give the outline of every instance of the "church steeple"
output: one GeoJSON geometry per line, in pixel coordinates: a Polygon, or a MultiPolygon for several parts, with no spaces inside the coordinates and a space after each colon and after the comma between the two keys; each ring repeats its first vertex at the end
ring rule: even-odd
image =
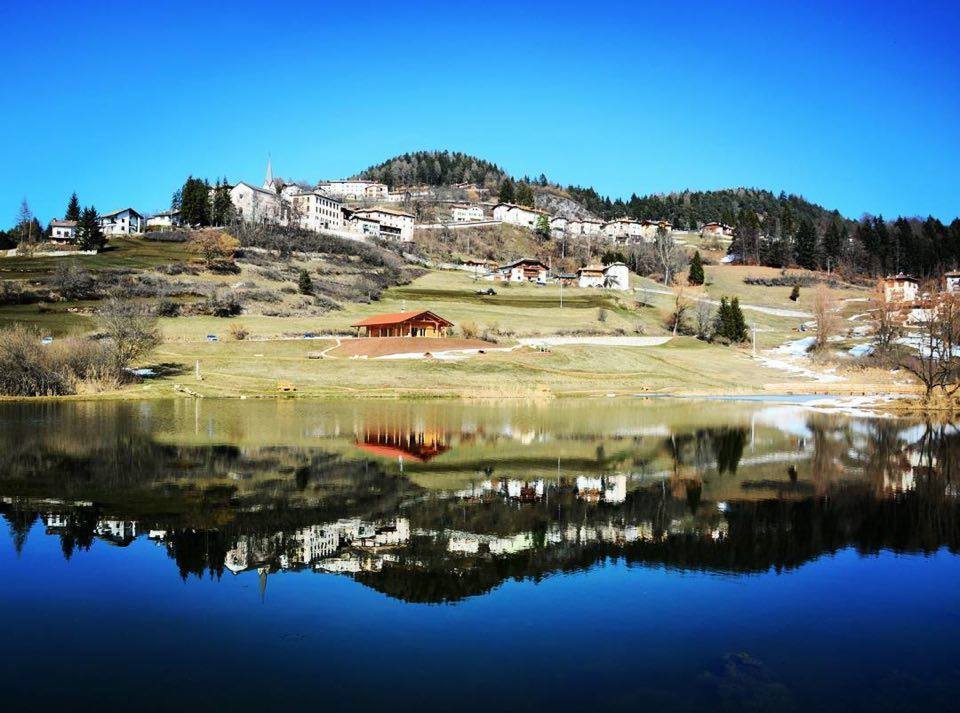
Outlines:
{"type": "Polygon", "coordinates": [[[271,160],[268,153],[268,158],[266,170],[266,175],[264,183],[263,188],[267,190],[273,190],[273,177],[272,173],[271,160]]]}

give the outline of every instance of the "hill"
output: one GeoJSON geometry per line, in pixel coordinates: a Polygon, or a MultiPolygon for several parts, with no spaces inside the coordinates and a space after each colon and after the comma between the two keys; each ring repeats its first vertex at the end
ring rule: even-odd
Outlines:
{"type": "Polygon", "coordinates": [[[356,177],[382,182],[390,187],[418,185],[440,186],[453,185],[460,183],[471,183],[483,186],[496,186],[508,175],[498,166],[488,161],[459,152],[439,151],[418,151],[394,157],[360,172],[356,177]]]}

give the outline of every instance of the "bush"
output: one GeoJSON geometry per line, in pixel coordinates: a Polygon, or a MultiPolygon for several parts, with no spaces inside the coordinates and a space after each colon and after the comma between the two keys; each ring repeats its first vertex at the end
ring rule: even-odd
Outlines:
{"type": "Polygon", "coordinates": [[[239,341],[243,341],[249,336],[249,332],[243,325],[235,324],[230,327],[229,331],[230,335],[234,340],[239,341]]]}
{"type": "Polygon", "coordinates": [[[313,283],[309,273],[305,270],[300,270],[298,278],[298,290],[300,294],[307,295],[313,294],[313,283]]]}
{"type": "Polygon", "coordinates": [[[180,304],[168,299],[162,299],[154,306],[154,314],[158,317],[179,317],[181,308],[180,304]]]}
{"type": "Polygon", "coordinates": [[[72,260],[64,258],[57,263],[49,281],[51,288],[60,295],[62,300],[74,300],[91,299],[97,296],[94,277],[90,272],[75,265],[72,260]]]}
{"type": "Polygon", "coordinates": [[[794,285],[789,296],[790,300],[795,302],[799,300],[800,294],[800,289],[799,285],[794,285]]]}
{"type": "Polygon", "coordinates": [[[37,330],[18,325],[10,329],[0,331],[0,395],[25,397],[65,395],[75,393],[83,384],[113,387],[121,383],[125,372],[116,369],[113,351],[110,344],[86,339],[70,338],[45,345],[41,344],[41,335],[37,330]]]}
{"type": "Polygon", "coordinates": [[[240,299],[235,293],[225,291],[215,293],[202,302],[197,303],[194,307],[195,314],[204,314],[224,318],[236,316],[242,312],[242,304],[240,299]]]}
{"type": "Polygon", "coordinates": [[[465,339],[476,339],[479,334],[479,330],[476,324],[472,322],[465,322],[460,325],[460,335],[465,339]]]}

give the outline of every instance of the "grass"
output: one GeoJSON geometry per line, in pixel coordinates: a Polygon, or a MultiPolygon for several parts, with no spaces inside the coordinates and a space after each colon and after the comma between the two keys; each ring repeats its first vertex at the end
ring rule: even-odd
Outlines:
{"type": "Polygon", "coordinates": [[[0,279],[36,280],[52,273],[57,265],[66,260],[89,269],[129,268],[134,269],[145,269],[189,258],[186,245],[182,243],[154,242],[138,238],[113,238],[105,250],[97,255],[78,255],[66,257],[22,257],[0,258],[0,279]]]}

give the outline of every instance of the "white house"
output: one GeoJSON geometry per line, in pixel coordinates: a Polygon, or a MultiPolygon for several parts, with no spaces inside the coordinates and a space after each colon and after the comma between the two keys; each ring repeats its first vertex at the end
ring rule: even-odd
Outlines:
{"type": "Polygon", "coordinates": [[[346,224],[349,229],[354,232],[359,233],[365,236],[375,238],[380,236],[380,222],[372,218],[350,212],[346,224]]]}
{"type": "Polygon", "coordinates": [[[579,269],[577,275],[579,288],[605,288],[621,290],[628,290],[630,286],[629,268],[623,262],[616,262],[606,266],[596,265],[589,265],[579,269]]]}
{"type": "Polygon", "coordinates": [[[630,242],[645,238],[642,224],[636,220],[628,218],[618,218],[607,222],[602,225],[601,230],[604,235],[609,238],[624,242],[630,242]]]}
{"type": "Polygon", "coordinates": [[[541,216],[548,216],[547,212],[534,208],[506,203],[498,203],[493,210],[493,215],[494,219],[510,224],[530,228],[535,228],[538,221],[541,216]]]}
{"type": "Polygon", "coordinates": [[[317,188],[327,194],[346,200],[386,200],[388,196],[388,187],[384,184],[372,181],[354,179],[356,180],[337,180],[323,181],[318,184],[317,188]]]}
{"type": "Polygon", "coordinates": [[[602,225],[601,221],[592,219],[572,219],[567,222],[566,230],[568,235],[575,236],[588,236],[600,234],[602,225]]]}
{"type": "Polygon", "coordinates": [[[557,216],[550,219],[549,224],[550,228],[552,232],[560,232],[565,233],[567,228],[568,220],[563,217],[557,216]]]}
{"type": "Polygon", "coordinates": [[[701,237],[718,237],[716,238],[732,236],[733,229],[729,226],[719,222],[707,222],[702,226],[700,231],[701,237]]]}
{"type": "Polygon", "coordinates": [[[98,220],[105,235],[123,235],[128,234],[141,233],[145,224],[143,216],[135,210],[131,208],[124,208],[124,209],[101,215],[98,220]]]}
{"type": "Polygon", "coordinates": [[[367,208],[354,211],[354,216],[376,220],[380,225],[380,237],[401,242],[412,242],[415,220],[415,216],[407,212],[384,208],[367,208]]]}
{"type": "Polygon", "coordinates": [[[888,276],[881,281],[885,302],[903,303],[904,302],[913,302],[917,299],[919,284],[917,280],[911,276],[901,273],[893,276],[888,276]]]}
{"type": "Polygon", "coordinates": [[[74,242],[77,236],[76,233],[77,221],[69,220],[52,220],[50,224],[51,241],[58,243],[67,243],[74,242]]]}
{"type": "Polygon", "coordinates": [[[272,222],[281,223],[285,218],[285,213],[283,209],[282,200],[274,191],[264,189],[244,182],[239,182],[230,189],[231,201],[237,213],[238,218],[246,222],[258,223],[265,222],[272,222]]]}
{"type": "Polygon", "coordinates": [[[451,208],[452,220],[455,222],[469,222],[480,221],[484,219],[483,208],[478,205],[455,205],[451,208]]]}
{"type": "Polygon", "coordinates": [[[299,192],[292,195],[291,199],[297,221],[302,228],[313,231],[328,230],[341,230],[344,226],[342,202],[317,190],[299,192]]]}
{"type": "Polygon", "coordinates": [[[547,281],[549,268],[542,261],[531,258],[523,258],[499,267],[486,278],[491,279],[512,282],[535,282],[544,285],[547,281]]]}
{"type": "Polygon", "coordinates": [[[605,282],[604,268],[600,265],[588,265],[581,268],[577,271],[578,286],[582,288],[590,288],[603,287],[605,282]]]}
{"type": "Polygon", "coordinates": [[[169,228],[181,225],[180,210],[169,210],[152,215],[146,219],[146,228],[169,228]]]}

